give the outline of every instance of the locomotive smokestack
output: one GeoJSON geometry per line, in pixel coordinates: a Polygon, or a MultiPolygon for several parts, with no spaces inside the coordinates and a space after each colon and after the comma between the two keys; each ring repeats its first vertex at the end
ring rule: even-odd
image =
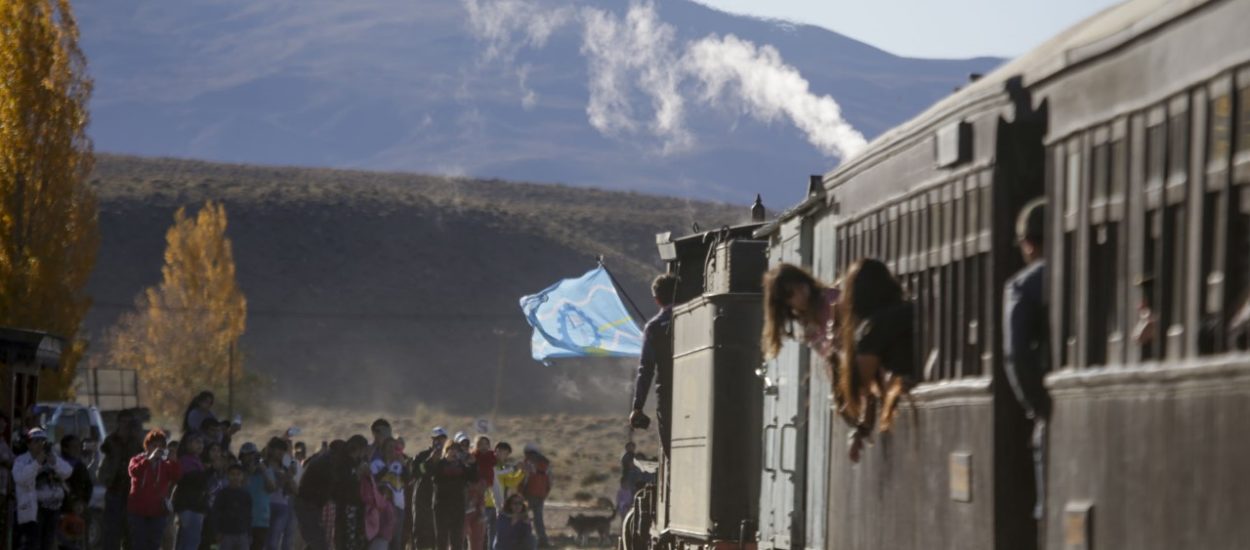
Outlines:
{"type": "Polygon", "coordinates": [[[761,222],[765,220],[766,216],[766,211],[762,201],[761,197],[758,193],[751,208],[751,220],[757,222],[761,222]]]}

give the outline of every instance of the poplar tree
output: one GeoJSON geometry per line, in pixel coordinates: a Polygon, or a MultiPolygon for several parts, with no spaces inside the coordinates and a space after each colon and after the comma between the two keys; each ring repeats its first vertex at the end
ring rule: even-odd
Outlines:
{"type": "Polygon", "coordinates": [[[195,393],[208,388],[223,396],[233,378],[240,391],[254,377],[244,377],[237,353],[237,344],[246,327],[247,300],[238,287],[231,241],[226,235],[227,215],[223,205],[207,202],[193,218],[182,208],[175,213],[173,225],[166,234],[167,244],[160,283],[147,289],[137,297],[135,311],[124,316],[109,334],[109,362],[115,366],[135,368],[139,373],[148,406],[156,413],[172,417],[179,414],[195,393]]]}
{"type": "Polygon", "coordinates": [[[93,164],[92,145],[85,132],[92,84],[86,73],[86,60],[78,46],[79,33],[68,0],[5,0],[0,3],[0,325],[47,331],[67,339],[68,345],[62,357],[63,368],[42,378],[40,392],[43,399],[68,398],[77,363],[85,347],[77,334],[90,302],[85,289],[95,258],[98,243],[96,202],[87,180],[93,164]]]}

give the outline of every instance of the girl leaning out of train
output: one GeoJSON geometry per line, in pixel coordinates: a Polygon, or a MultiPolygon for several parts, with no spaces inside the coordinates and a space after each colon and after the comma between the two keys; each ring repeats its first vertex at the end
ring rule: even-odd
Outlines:
{"type": "Polygon", "coordinates": [[[836,308],[840,294],[836,285],[832,287],[826,286],[802,268],[791,264],[783,263],[769,271],[764,278],[765,319],[762,346],[768,358],[776,357],[780,351],[783,338],[799,339],[794,330],[795,323],[802,328],[802,341],[828,360],[828,366],[836,367],[836,349],[838,345],[836,308]]]}
{"type": "Polygon", "coordinates": [[[861,259],[851,266],[845,278],[845,293],[839,304],[841,332],[841,364],[835,382],[835,395],[840,395],[842,416],[855,421],[857,426],[850,439],[850,458],[856,462],[876,420],[875,412],[880,401],[880,432],[889,431],[892,426],[898,403],[914,383],[914,348],[913,305],[904,298],[904,290],[883,262],[873,259],[861,259]]]}
{"type": "MultiPolygon", "coordinates": [[[[783,263],[769,271],[764,278],[765,319],[762,340],[762,348],[767,358],[774,358],[779,354],[783,339],[789,338],[801,341],[824,358],[828,380],[837,380],[841,367],[841,316],[838,305],[841,297],[840,282],[828,287],[799,266],[783,263]],[[801,335],[795,333],[795,324],[802,330],[801,335]]],[[[852,429],[853,458],[857,458],[862,443],[856,444],[858,434],[866,436],[871,430],[862,430],[859,418],[846,415],[845,394],[834,391],[835,408],[852,429]]]]}

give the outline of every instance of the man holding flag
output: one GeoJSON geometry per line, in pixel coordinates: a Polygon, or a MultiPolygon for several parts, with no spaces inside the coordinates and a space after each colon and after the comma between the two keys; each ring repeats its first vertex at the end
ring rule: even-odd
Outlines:
{"type": "Polygon", "coordinates": [[[677,284],[676,275],[662,274],[654,279],[651,290],[655,302],[661,309],[644,327],[644,338],[635,386],[632,411],[630,415],[631,426],[645,429],[647,421],[643,410],[653,379],[656,387],[656,420],[664,456],[669,456],[670,436],[670,424],[672,407],[671,394],[673,362],[672,308],[677,284]]]}
{"type": "Polygon", "coordinates": [[[677,288],[677,276],[670,274],[659,275],[652,283],[652,296],[661,309],[640,332],[622,303],[613,278],[602,264],[595,269],[576,279],[566,279],[536,294],[521,298],[520,305],[534,331],[531,342],[533,359],[547,363],[550,359],[578,357],[640,357],[629,423],[636,428],[646,428],[650,423],[643,411],[652,382],[656,385],[657,425],[664,454],[668,455],[670,442],[671,398],[673,350],[672,329],[672,309],[677,288]]]}

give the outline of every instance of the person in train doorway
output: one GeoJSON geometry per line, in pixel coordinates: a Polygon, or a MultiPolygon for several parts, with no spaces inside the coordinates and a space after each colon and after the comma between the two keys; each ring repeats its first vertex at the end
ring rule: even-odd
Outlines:
{"type": "Polygon", "coordinates": [[[1051,400],[1043,382],[1047,366],[1048,322],[1044,292],[1045,262],[1043,254],[1046,204],[1044,199],[1035,199],[1025,205],[1018,217],[1016,227],[1017,242],[1026,266],[1006,281],[1004,292],[1004,313],[1003,346],[1007,379],[1014,394],[1033,426],[1031,442],[1034,466],[1036,494],[1034,518],[1041,521],[1045,510],[1045,495],[1044,466],[1047,423],[1051,409],[1051,400]]]}
{"type": "Polygon", "coordinates": [[[661,274],[654,279],[651,286],[652,296],[661,310],[646,323],[643,332],[644,336],[635,385],[630,424],[633,428],[645,428],[649,421],[643,411],[651,384],[655,382],[656,402],[656,422],[664,457],[669,457],[671,437],[671,398],[673,351],[672,320],[672,307],[674,303],[678,280],[674,274],[661,274]]]}

